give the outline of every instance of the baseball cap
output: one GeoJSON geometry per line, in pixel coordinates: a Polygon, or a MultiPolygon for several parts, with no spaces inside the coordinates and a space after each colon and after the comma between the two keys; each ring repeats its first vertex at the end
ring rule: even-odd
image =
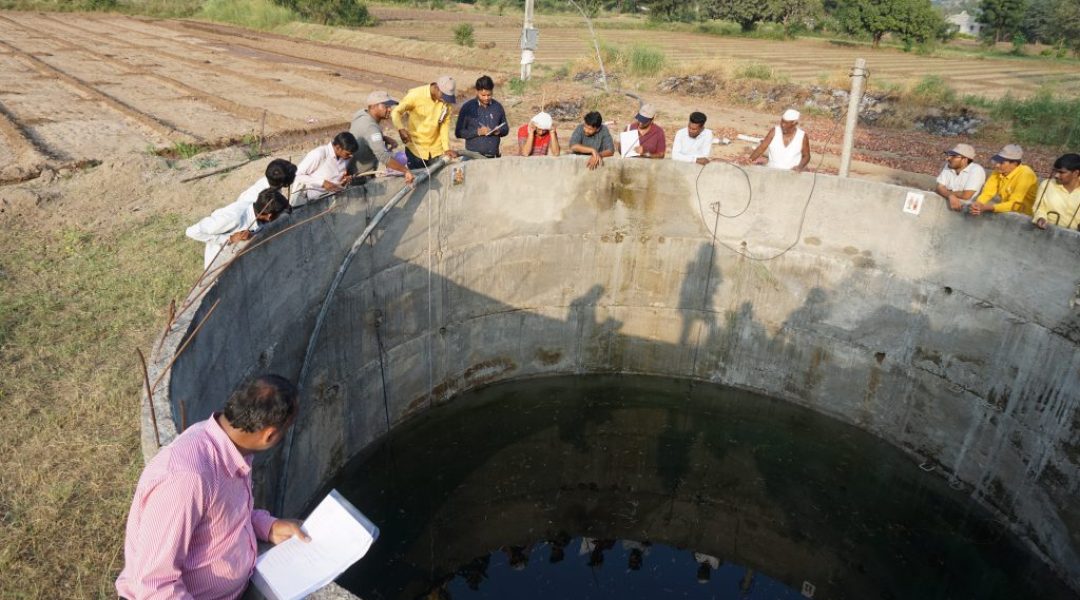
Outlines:
{"type": "Polygon", "coordinates": [[[533,117],[531,121],[538,129],[549,130],[552,128],[553,122],[551,115],[546,112],[540,112],[533,117]]]}
{"type": "Polygon", "coordinates": [[[800,120],[801,115],[799,111],[792,109],[788,109],[782,114],[781,118],[782,120],[792,122],[800,120]]]}
{"type": "Polygon", "coordinates": [[[1011,161],[1020,161],[1023,157],[1023,149],[1018,145],[1014,144],[1010,144],[1005,146],[995,155],[990,159],[996,162],[1011,161]]]}
{"type": "Polygon", "coordinates": [[[946,151],[946,155],[958,155],[974,160],[975,156],[975,149],[969,144],[960,143],[950,150],[946,151]]]}
{"type": "Polygon", "coordinates": [[[653,105],[647,103],[640,106],[638,113],[634,118],[641,123],[644,123],[652,120],[656,116],[656,111],[653,105]]]}
{"type": "Polygon", "coordinates": [[[378,90],[370,93],[367,98],[367,106],[370,106],[378,104],[386,104],[390,106],[397,105],[399,102],[392,98],[386,91],[378,90]]]}
{"type": "Polygon", "coordinates": [[[436,84],[441,94],[441,99],[445,102],[453,105],[456,101],[456,84],[454,78],[448,75],[443,75],[438,78],[436,84]]]}

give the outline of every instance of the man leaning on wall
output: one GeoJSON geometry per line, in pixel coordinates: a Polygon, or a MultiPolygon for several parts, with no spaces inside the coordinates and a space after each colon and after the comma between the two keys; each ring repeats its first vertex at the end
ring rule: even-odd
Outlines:
{"type": "Polygon", "coordinates": [[[401,101],[391,112],[391,118],[406,149],[407,163],[408,169],[425,169],[433,161],[444,155],[451,159],[456,158],[457,154],[451,149],[449,140],[450,122],[456,98],[456,83],[452,77],[444,74],[435,82],[409,90],[401,101]]]}

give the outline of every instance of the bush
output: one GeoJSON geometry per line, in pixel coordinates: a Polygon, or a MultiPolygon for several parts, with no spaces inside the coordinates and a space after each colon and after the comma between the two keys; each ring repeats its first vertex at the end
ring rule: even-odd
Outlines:
{"type": "Polygon", "coordinates": [[[455,27],[453,31],[455,41],[458,45],[471,47],[475,44],[474,35],[474,28],[472,24],[468,23],[462,23],[455,27]]]}
{"type": "Polygon", "coordinates": [[[308,21],[334,26],[366,26],[375,24],[375,20],[369,13],[365,4],[360,0],[273,0],[277,4],[283,6],[295,12],[308,21]]]}
{"type": "Polygon", "coordinates": [[[752,63],[741,67],[736,72],[735,77],[741,79],[755,79],[767,81],[773,79],[775,75],[772,68],[766,64],[758,63],[752,63]]]}
{"type": "Polygon", "coordinates": [[[637,75],[650,76],[659,73],[666,63],[666,56],[662,51],[654,47],[635,44],[630,50],[628,57],[628,67],[631,74],[637,75]]]}
{"type": "Polygon", "coordinates": [[[514,77],[509,80],[508,85],[509,90],[512,95],[520,95],[524,93],[526,89],[527,85],[527,81],[523,80],[518,77],[514,77]]]}
{"type": "Polygon", "coordinates": [[[297,20],[300,16],[288,8],[274,4],[269,0],[207,0],[197,16],[210,20],[229,23],[256,29],[270,29],[297,20]]]}
{"type": "Polygon", "coordinates": [[[1030,98],[1018,99],[1008,96],[997,101],[991,111],[991,116],[996,120],[1011,123],[1013,139],[1022,144],[1058,145],[1069,148],[1080,148],[1080,98],[1059,99],[1054,97],[1050,90],[1042,89],[1030,98]]]}
{"type": "Polygon", "coordinates": [[[924,75],[912,88],[910,92],[910,97],[917,102],[926,106],[944,106],[954,104],[956,100],[956,93],[944,80],[940,75],[932,74],[930,75],[924,75]]]}

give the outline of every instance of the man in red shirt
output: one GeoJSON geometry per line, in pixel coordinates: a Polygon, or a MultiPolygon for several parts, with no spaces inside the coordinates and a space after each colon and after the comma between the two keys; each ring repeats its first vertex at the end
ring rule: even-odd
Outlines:
{"type": "Polygon", "coordinates": [[[547,112],[540,112],[532,118],[530,122],[520,127],[517,134],[519,151],[520,156],[559,156],[561,150],[556,130],[554,129],[552,117],[547,112]]]}
{"type": "Polygon", "coordinates": [[[651,104],[643,104],[635,117],[635,121],[628,126],[627,131],[639,131],[639,142],[632,148],[621,148],[621,154],[624,158],[629,156],[654,159],[663,159],[666,151],[666,140],[664,131],[653,122],[657,111],[651,104]]]}
{"type": "Polygon", "coordinates": [[[277,544],[295,536],[309,540],[297,521],[276,519],[265,510],[253,510],[251,470],[253,455],[271,448],[283,438],[297,414],[297,388],[280,376],[264,375],[238,390],[227,401],[222,412],[213,414],[208,420],[193,424],[147,463],[138,483],[127,522],[124,551],[125,566],[116,582],[117,595],[128,600],[234,600],[244,592],[256,564],[256,539],[277,544]]]}

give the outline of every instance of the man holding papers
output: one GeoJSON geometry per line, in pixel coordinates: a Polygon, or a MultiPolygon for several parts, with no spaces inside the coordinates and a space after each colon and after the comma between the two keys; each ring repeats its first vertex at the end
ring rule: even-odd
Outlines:
{"type": "Polygon", "coordinates": [[[297,521],[276,519],[264,510],[253,510],[251,470],[253,455],[272,448],[284,437],[298,411],[296,387],[278,375],[264,375],[238,390],[227,401],[222,412],[188,428],[148,463],[140,478],[128,516],[124,549],[125,565],[115,585],[118,595],[128,600],[167,599],[233,600],[243,594],[256,563],[256,539],[279,544],[294,536],[309,541],[297,521]]]}

